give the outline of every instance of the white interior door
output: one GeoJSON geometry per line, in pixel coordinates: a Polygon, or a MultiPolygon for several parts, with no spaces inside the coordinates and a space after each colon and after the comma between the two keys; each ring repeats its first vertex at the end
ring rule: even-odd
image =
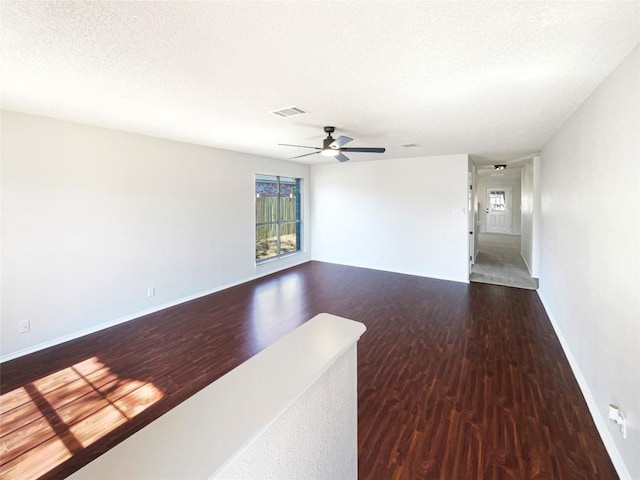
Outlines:
{"type": "Polygon", "coordinates": [[[474,215],[473,182],[473,172],[471,165],[468,174],[468,214],[469,238],[469,271],[471,274],[471,270],[475,261],[474,241],[475,233],[474,223],[475,223],[474,215]]]}
{"type": "Polygon", "coordinates": [[[486,192],[486,232],[491,233],[499,233],[508,234],[512,233],[511,223],[512,209],[512,196],[511,187],[487,187],[486,192]]]}

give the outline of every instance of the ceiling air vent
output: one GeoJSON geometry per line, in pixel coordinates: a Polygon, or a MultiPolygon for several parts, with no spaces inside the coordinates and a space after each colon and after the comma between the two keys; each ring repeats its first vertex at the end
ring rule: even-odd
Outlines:
{"type": "Polygon", "coordinates": [[[272,114],[281,117],[285,118],[306,113],[310,113],[297,106],[291,106],[286,108],[281,109],[270,112],[272,114]]]}

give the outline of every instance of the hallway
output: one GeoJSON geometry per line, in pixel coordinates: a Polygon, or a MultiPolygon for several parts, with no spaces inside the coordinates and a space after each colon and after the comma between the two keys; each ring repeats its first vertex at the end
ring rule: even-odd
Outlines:
{"type": "Polygon", "coordinates": [[[478,244],[478,250],[475,263],[470,276],[470,281],[534,290],[538,289],[538,280],[531,277],[520,253],[520,235],[512,235],[488,233],[479,233],[478,244]]]}

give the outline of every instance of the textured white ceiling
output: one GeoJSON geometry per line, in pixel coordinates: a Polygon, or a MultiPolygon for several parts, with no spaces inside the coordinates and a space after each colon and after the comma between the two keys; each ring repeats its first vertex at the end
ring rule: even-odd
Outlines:
{"type": "MultiPolygon", "coordinates": [[[[536,2],[339,2],[317,1],[279,2],[79,2],[0,2],[0,7],[2,34],[2,107],[10,109],[278,158],[308,153],[302,149],[279,147],[278,143],[321,145],[323,125],[336,125],[337,133],[356,138],[350,146],[385,146],[387,154],[350,154],[353,161],[469,152],[481,161],[509,160],[536,151],[640,41],[640,1],[536,2]],[[294,104],[312,113],[284,119],[267,113],[294,104]],[[420,147],[402,148],[406,143],[418,143],[420,147]]],[[[300,159],[308,163],[336,161],[316,155],[300,159]]]]}

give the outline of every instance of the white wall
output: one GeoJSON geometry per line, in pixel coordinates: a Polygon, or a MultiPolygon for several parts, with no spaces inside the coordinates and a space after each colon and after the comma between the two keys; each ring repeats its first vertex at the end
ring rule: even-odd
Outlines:
{"type": "Polygon", "coordinates": [[[479,175],[477,185],[478,202],[480,203],[480,232],[486,232],[486,191],[487,187],[511,187],[512,195],[512,216],[511,220],[512,226],[512,235],[521,235],[521,181],[519,171],[513,169],[505,173],[505,177],[483,175],[479,175]]]}
{"type": "Polygon", "coordinates": [[[289,479],[324,480],[358,480],[357,393],[357,361],[356,344],[345,353],[306,391],[252,444],[217,475],[211,478],[223,480],[252,479],[270,480],[289,479]]]}
{"type": "Polygon", "coordinates": [[[533,219],[534,195],[533,160],[528,160],[522,168],[521,173],[521,254],[526,264],[530,274],[532,274],[533,258],[533,219]]]}
{"type": "Polygon", "coordinates": [[[598,427],[622,477],[640,478],[640,306],[640,212],[639,208],[640,176],[640,46],[631,54],[572,116],[542,150],[542,233],[539,293],[564,345],[598,427]],[[627,414],[629,425],[628,438],[624,441],[615,425],[606,420],[608,403],[617,404],[627,414]]]}
{"type": "MultiPolygon", "coordinates": [[[[302,177],[306,188],[309,184],[309,166],[287,162],[11,112],[2,112],[2,260],[2,317],[1,324],[3,360],[53,342],[124,320],[175,302],[238,283],[310,258],[309,227],[304,225],[304,254],[256,267],[254,260],[254,174],[260,173],[302,177]],[[31,321],[31,333],[18,335],[19,320],[31,321]],[[156,297],[147,298],[147,287],[155,286],[156,297]]],[[[308,218],[309,202],[305,202],[304,215],[308,218]]]]}
{"type": "Polygon", "coordinates": [[[328,164],[312,166],[312,220],[313,258],[323,261],[457,281],[468,282],[468,256],[467,183],[468,155],[450,155],[446,156],[328,164]]]}
{"type": "Polygon", "coordinates": [[[539,278],[541,251],[542,226],[541,215],[541,159],[539,155],[536,155],[533,159],[533,202],[532,251],[532,258],[531,273],[532,277],[539,278]]]}

